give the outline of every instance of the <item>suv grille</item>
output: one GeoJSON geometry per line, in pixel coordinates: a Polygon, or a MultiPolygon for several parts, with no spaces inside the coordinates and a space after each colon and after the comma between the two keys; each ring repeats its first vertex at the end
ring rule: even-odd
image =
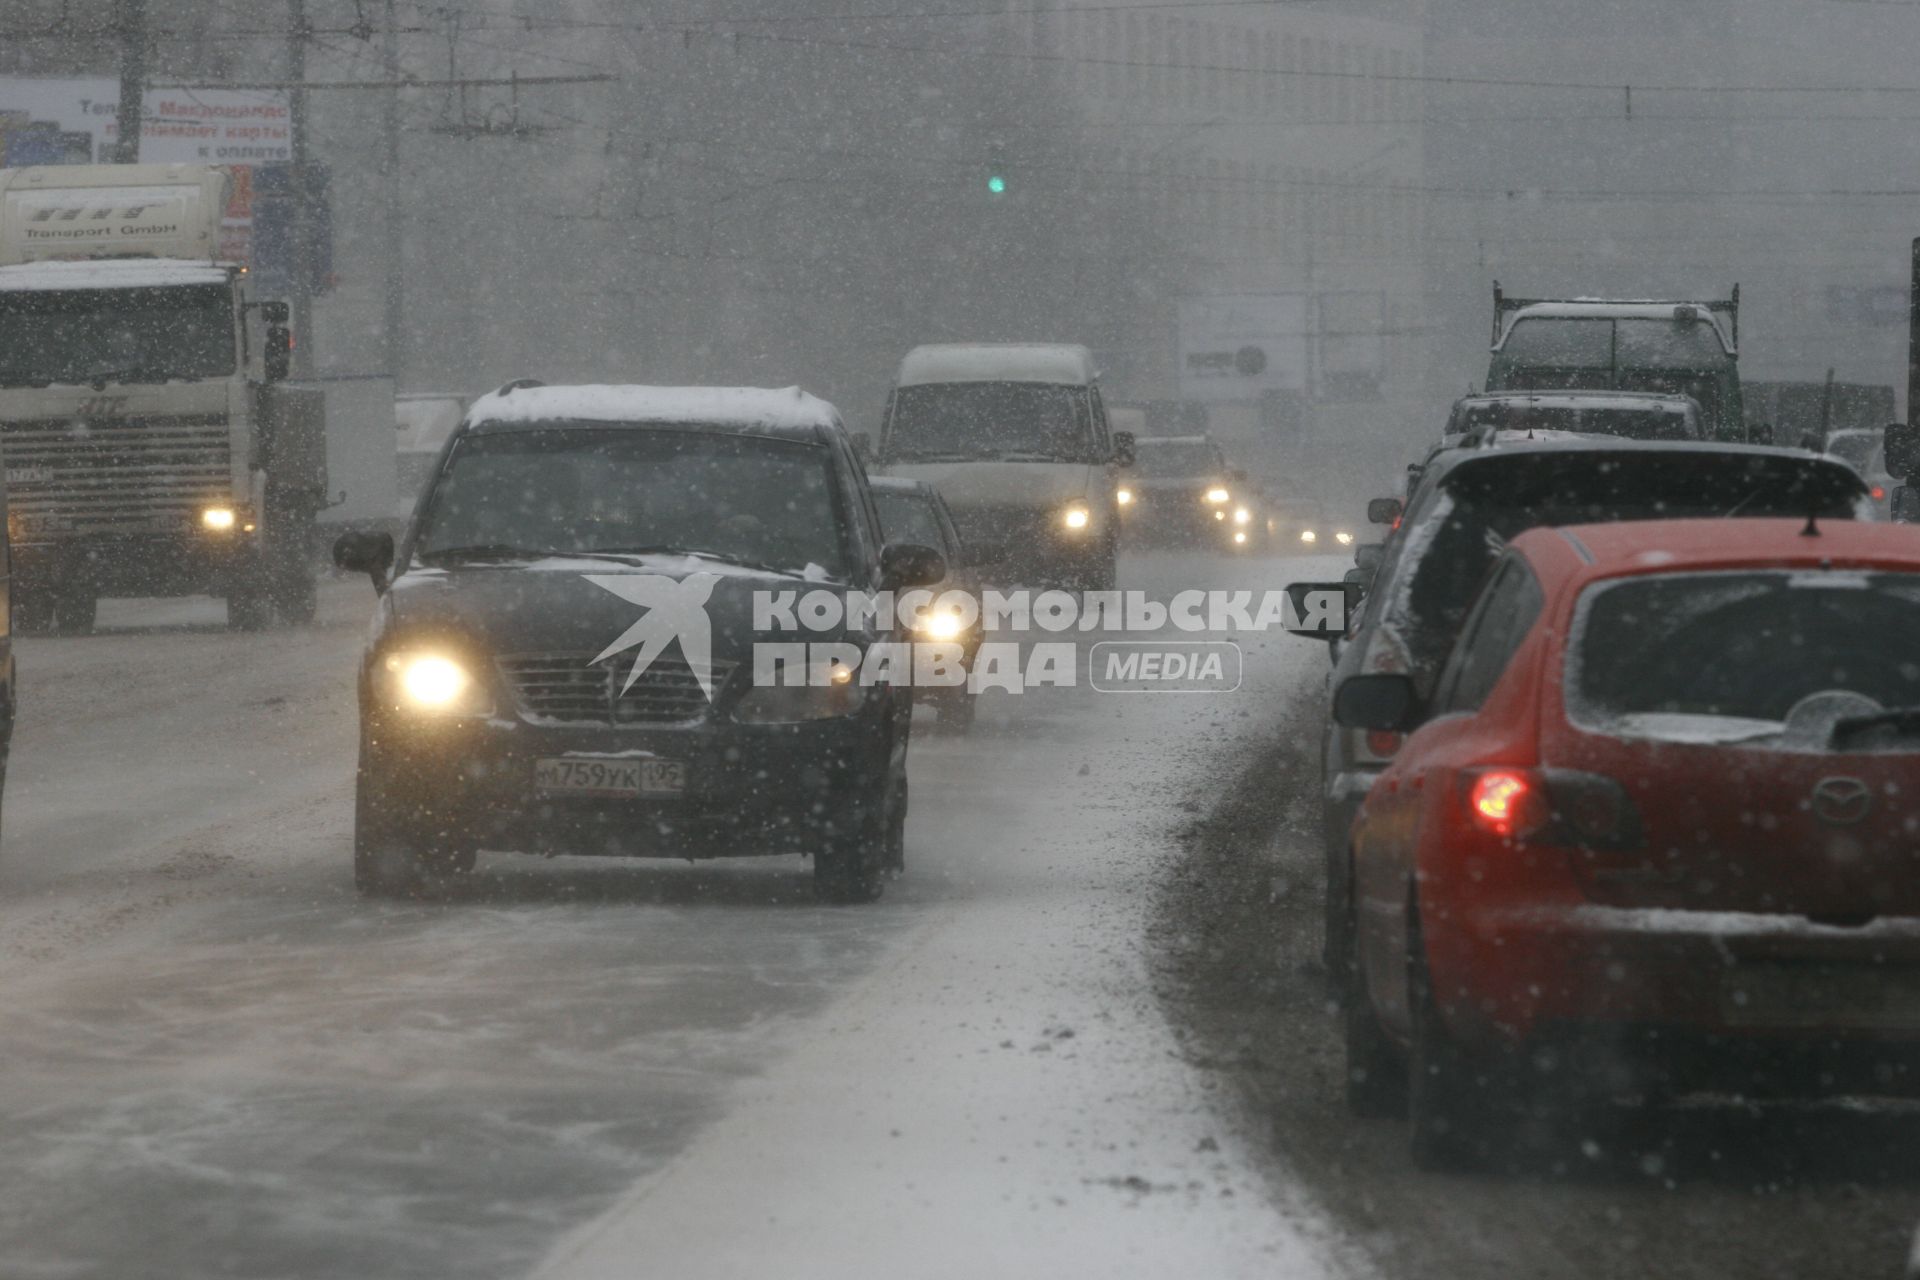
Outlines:
{"type": "Polygon", "coordinates": [[[171,532],[194,529],[201,508],[231,503],[232,460],[228,426],[224,415],[100,420],[46,419],[4,423],[0,428],[11,508],[23,518],[28,535],[42,530],[88,534],[171,532]]]}
{"type": "MultiPolygon", "coordinates": [[[[532,723],[616,726],[684,723],[705,717],[709,704],[691,667],[679,656],[658,655],[624,695],[618,693],[633,660],[623,655],[595,665],[592,653],[501,656],[497,665],[525,720],[532,723]]],[[[716,691],[723,685],[735,663],[712,663],[710,681],[716,691]]]]}

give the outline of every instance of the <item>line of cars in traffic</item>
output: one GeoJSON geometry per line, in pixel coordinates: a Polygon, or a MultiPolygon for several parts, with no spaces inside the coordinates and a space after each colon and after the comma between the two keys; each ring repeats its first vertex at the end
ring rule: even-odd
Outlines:
{"type": "Polygon", "coordinates": [[[1347,1102],[1360,1115],[1409,1114],[1414,1158],[1429,1168],[1488,1159],[1535,1121],[1622,1099],[1653,1103],[1700,1091],[1751,1098],[1920,1090],[1920,801],[1920,530],[1878,522],[1888,487],[1851,457],[1703,438],[1697,407],[1672,394],[1510,388],[1459,402],[1438,445],[1410,469],[1406,498],[1375,501],[1369,515],[1391,527],[1383,545],[1365,549],[1343,585],[1354,605],[1346,619],[1314,629],[1334,658],[1322,755],[1326,974],[1344,1012],[1347,1102]]]}
{"type": "Polygon", "coordinates": [[[509,384],[471,404],[440,446],[402,533],[350,532],[333,549],[338,567],[370,576],[380,599],[359,677],[361,720],[354,857],[355,883],[366,893],[419,893],[472,870],[481,850],[697,858],[794,852],[810,855],[820,896],[838,902],[870,902],[905,864],[906,762],[916,695],[961,730],[972,721],[974,699],[964,683],[916,692],[915,682],[869,678],[862,659],[885,641],[948,645],[964,675],[982,641],[980,617],[940,604],[943,593],[1003,584],[1111,591],[1135,440],[1110,422],[1088,350],[1070,345],[965,345],[918,347],[903,360],[876,443],[848,432],[834,406],[798,390],[509,384]],[[933,604],[911,615],[846,612],[810,629],[804,670],[760,668],[767,596],[812,588],[871,595],[922,591],[933,604]]]}

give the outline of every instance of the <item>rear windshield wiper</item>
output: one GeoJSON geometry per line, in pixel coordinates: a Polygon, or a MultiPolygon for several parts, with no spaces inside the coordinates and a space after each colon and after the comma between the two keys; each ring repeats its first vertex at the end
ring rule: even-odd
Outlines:
{"type": "Polygon", "coordinates": [[[1876,729],[1890,728],[1899,736],[1920,734],[1920,706],[1894,709],[1874,714],[1844,718],[1835,722],[1831,731],[1830,746],[1837,748],[1876,729]]]}

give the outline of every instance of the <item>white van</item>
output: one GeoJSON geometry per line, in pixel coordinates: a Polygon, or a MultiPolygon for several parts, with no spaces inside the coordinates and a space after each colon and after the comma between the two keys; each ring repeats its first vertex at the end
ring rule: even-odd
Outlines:
{"type": "Polygon", "coordinates": [[[875,471],[928,482],[943,495],[965,542],[977,553],[991,548],[1002,567],[996,575],[1005,581],[1082,590],[1109,590],[1115,585],[1120,472],[1132,463],[1133,437],[1110,429],[1090,351],[1081,345],[951,344],[916,347],[903,359],[885,414],[875,471]]]}

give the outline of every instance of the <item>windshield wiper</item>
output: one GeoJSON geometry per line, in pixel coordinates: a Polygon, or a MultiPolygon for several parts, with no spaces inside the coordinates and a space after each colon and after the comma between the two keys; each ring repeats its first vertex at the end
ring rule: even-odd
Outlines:
{"type": "Polygon", "coordinates": [[[712,560],[755,570],[790,576],[797,572],[792,569],[722,551],[668,544],[641,546],[596,548],[568,553],[588,556],[635,557],[650,555],[681,555],[712,560]]]}
{"type": "Polygon", "coordinates": [[[419,552],[418,558],[429,565],[444,561],[515,559],[538,559],[560,554],[552,550],[527,548],[506,544],[495,543],[459,546],[419,552]]]}
{"type": "Polygon", "coordinates": [[[1879,728],[1889,728],[1901,735],[1920,734],[1920,705],[1893,709],[1875,714],[1843,718],[1834,723],[1830,736],[1830,745],[1836,749],[1855,738],[1879,728]]]}
{"type": "Polygon", "coordinates": [[[974,455],[958,451],[899,453],[891,456],[886,461],[900,463],[943,462],[961,462],[974,460],[974,455]]]}
{"type": "Polygon", "coordinates": [[[1080,460],[1067,454],[1035,451],[1004,452],[998,460],[1008,462],[1055,462],[1070,463],[1080,460]]]}

